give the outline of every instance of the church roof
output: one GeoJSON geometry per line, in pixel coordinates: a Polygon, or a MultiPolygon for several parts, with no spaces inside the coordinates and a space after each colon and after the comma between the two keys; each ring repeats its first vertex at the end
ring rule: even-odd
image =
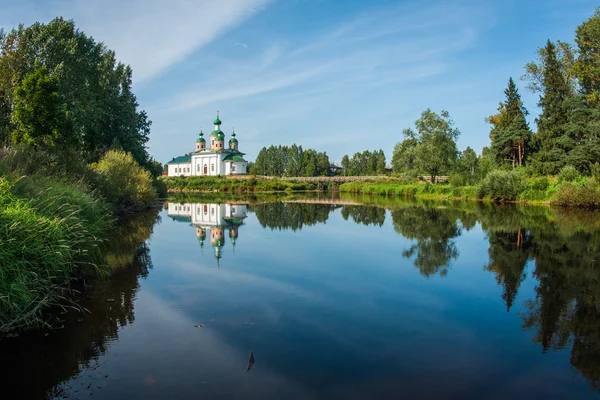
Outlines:
{"type": "Polygon", "coordinates": [[[185,222],[189,223],[191,221],[191,217],[182,216],[178,216],[177,215],[173,216],[168,216],[173,220],[179,222],[185,222]]]}
{"type": "Polygon", "coordinates": [[[185,155],[187,156],[181,156],[173,158],[172,160],[167,163],[167,164],[171,164],[190,163],[191,161],[191,156],[189,155],[185,155]]]}
{"type": "Polygon", "coordinates": [[[246,162],[246,161],[241,155],[235,154],[230,154],[223,158],[223,161],[236,162],[246,162]]]}

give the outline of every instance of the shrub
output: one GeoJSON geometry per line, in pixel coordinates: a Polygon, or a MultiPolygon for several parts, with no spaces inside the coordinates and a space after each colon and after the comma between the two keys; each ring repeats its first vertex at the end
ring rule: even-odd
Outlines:
{"type": "Polygon", "coordinates": [[[465,185],[465,181],[462,175],[458,174],[452,174],[449,178],[449,184],[454,187],[458,187],[463,186],[465,185]]]}
{"type": "Polygon", "coordinates": [[[590,175],[597,180],[599,180],[600,178],[600,163],[596,162],[594,164],[590,163],[590,175]]]}
{"type": "Polygon", "coordinates": [[[590,179],[582,184],[576,184],[568,182],[561,184],[552,201],[552,204],[562,206],[566,206],[588,208],[596,208],[600,207],[600,192],[597,187],[594,180],[590,179]]]}
{"type": "Polygon", "coordinates": [[[119,209],[130,208],[139,209],[148,207],[157,201],[157,194],[152,184],[153,179],[150,173],[142,168],[133,158],[130,153],[119,150],[110,150],[104,154],[102,158],[96,163],[92,164],[92,169],[97,173],[96,185],[105,198],[119,209]]]}
{"type": "Polygon", "coordinates": [[[488,173],[478,188],[478,198],[489,198],[495,201],[512,201],[516,200],[525,188],[522,178],[517,172],[513,171],[494,170],[488,173]]]}
{"type": "Polygon", "coordinates": [[[575,167],[571,166],[572,165],[567,165],[561,169],[558,175],[560,181],[567,182],[574,182],[578,180],[581,176],[580,174],[575,167]]]}
{"type": "Polygon", "coordinates": [[[548,188],[549,184],[549,180],[546,176],[542,176],[534,179],[529,186],[531,190],[540,191],[544,191],[548,188]]]}

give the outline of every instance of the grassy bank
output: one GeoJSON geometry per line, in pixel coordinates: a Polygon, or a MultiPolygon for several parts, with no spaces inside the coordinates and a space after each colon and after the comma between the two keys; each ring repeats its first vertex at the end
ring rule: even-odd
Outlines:
{"type": "Polygon", "coordinates": [[[306,182],[280,179],[276,178],[269,179],[250,177],[246,179],[229,179],[223,176],[217,177],[160,177],[161,182],[165,184],[170,193],[185,192],[217,192],[240,193],[267,192],[300,191],[312,191],[325,188],[314,182],[306,182]]]}
{"type": "Polygon", "coordinates": [[[476,186],[454,186],[447,184],[416,183],[412,184],[394,184],[376,181],[368,182],[351,182],[340,185],[339,190],[342,192],[422,198],[468,200],[483,200],[497,202],[512,202],[538,204],[550,204],[560,206],[596,209],[600,207],[600,189],[594,178],[580,177],[571,181],[562,180],[552,177],[541,177],[527,178],[513,172],[493,171],[476,186]]]}
{"type": "Polygon", "coordinates": [[[89,166],[79,165],[69,175],[61,171],[65,168],[50,161],[44,155],[29,153],[38,163],[24,162],[21,153],[3,150],[0,154],[0,331],[46,326],[44,311],[50,306],[69,303],[71,280],[107,276],[112,270],[104,255],[104,250],[119,217],[125,211],[140,210],[156,203],[157,195],[150,175],[136,164],[131,157],[122,152],[111,152],[98,163],[89,166]]]}

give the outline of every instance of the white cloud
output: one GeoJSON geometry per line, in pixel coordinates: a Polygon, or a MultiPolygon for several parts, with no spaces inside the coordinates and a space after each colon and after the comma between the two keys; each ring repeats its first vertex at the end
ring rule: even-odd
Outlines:
{"type": "Polygon", "coordinates": [[[13,25],[20,22],[30,23],[36,20],[46,21],[56,16],[62,16],[68,19],[74,19],[78,27],[116,51],[118,59],[132,66],[136,83],[147,81],[164,71],[174,64],[180,62],[200,47],[210,42],[225,31],[239,24],[266,6],[272,0],[174,0],[170,1],[158,0],[88,0],[84,1],[72,0],[52,0],[45,3],[40,7],[30,0],[13,6],[10,19],[13,25]],[[24,20],[15,21],[18,16],[24,20]]]}

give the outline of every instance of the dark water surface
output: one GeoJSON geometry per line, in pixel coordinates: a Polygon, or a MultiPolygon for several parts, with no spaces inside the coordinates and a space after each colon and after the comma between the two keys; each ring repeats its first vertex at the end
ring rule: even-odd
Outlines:
{"type": "Polygon", "coordinates": [[[159,215],[147,214],[123,228],[108,259],[123,269],[108,282],[98,282],[92,292],[78,299],[91,314],[64,313],[63,330],[33,333],[0,342],[0,398],[147,399],[358,399],[411,398],[498,399],[597,398],[600,385],[600,218],[598,214],[530,207],[501,207],[475,203],[428,202],[325,195],[322,199],[292,197],[272,202],[262,199],[200,199],[168,203],[159,215]],[[248,363],[251,350],[255,363],[248,363]]]}

